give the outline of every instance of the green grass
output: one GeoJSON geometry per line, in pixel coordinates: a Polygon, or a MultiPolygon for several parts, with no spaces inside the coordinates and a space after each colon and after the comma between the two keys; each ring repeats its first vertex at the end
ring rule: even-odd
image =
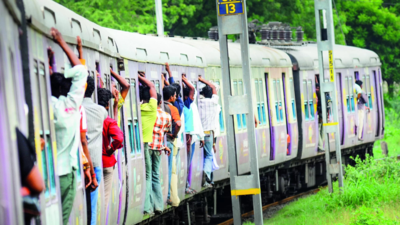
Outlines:
{"type": "Polygon", "coordinates": [[[389,151],[389,156],[395,156],[400,154],[400,97],[395,98],[391,98],[386,95],[384,96],[385,112],[385,128],[384,139],[376,141],[374,145],[373,151],[375,158],[383,158],[381,147],[381,141],[387,142],[389,151]]]}
{"type": "Polygon", "coordinates": [[[377,161],[372,157],[368,156],[366,160],[362,162],[359,158],[356,158],[357,164],[355,167],[347,167],[344,185],[344,190],[341,194],[338,189],[338,183],[334,182],[334,193],[330,194],[326,188],[313,195],[302,198],[288,205],[281,210],[272,218],[263,222],[266,224],[285,224],[292,225],[303,224],[307,225],[326,224],[350,224],[354,225],[363,224],[400,224],[400,164],[393,158],[388,158],[385,160],[377,161]]]}

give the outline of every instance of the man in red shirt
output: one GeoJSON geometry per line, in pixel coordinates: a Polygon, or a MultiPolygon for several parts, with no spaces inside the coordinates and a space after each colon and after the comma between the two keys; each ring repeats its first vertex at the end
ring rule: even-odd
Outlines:
{"type": "MultiPolygon", "coordinates": [[[[114,167],[117,161],[113,153],[117,150],[123,147],[123,142],[124,138],[123,133],[119,127],[117,121],[107,116],[103,124],[103,130],[102,134],[103,138],[102,152],[103,170],[104,187],[105,203],[106,209],[107,207],[109,198],[111,190],[113,174],[114,167]],[[110,143],[111,138],[113,141],[110,143]]],[[[108,110],[109,108],[109,101],[112,95],[110,91],[104,88],[98,88],[98,104],[104,107],[108,110]]]]}

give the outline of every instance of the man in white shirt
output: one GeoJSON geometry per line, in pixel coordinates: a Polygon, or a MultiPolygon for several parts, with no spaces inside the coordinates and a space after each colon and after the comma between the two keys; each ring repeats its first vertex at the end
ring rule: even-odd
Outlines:
{"type": "Polygon", "coordinates": [[[213,155],[212,150],[215,154],[214,141],[214,132],[219,125],[218,120],[219,104],[219,98],[217,94],[217,90],[215,86],[212,82],[207,81],[201,77],[199,77],[199,81],[207,85],[202,90],[200,93],[202,96],[200,97],[198,105],[200,117],[204,132],[205,135],[204,140],[205,141],[204,148],[204,172],[206,175],[206,181],[203,187],[212,187],[213,181],[212,167],[213,159],[213,155]]]}
{"type": "Polygon", "coordinates": [[[87,71],[78,58],[63,39],[61,33],[52,27],[51,34],[55,42],[61,47],[68,58],[73,68],[65,70],[65,74],[57,73],[52,73],[50,78],[51,82],[51,89],[52,93],[51,102],[54,114],[54,123],[56,135],[57,151],[57,173],[59,177],[61,193],[63,220],[64,225],[68,224],[69,216],[71,212],[76,192],[76,183],[75,170],[78,169],[78,147],[81,139],[76,135],[80,125],[80,115],[79,111],[84,95],[87,76],[87,71]]]}
{"type": "MultiPolygon", "coordinates": [[[[363,141],[363,129],[365,113],[365,104],[367,101],[366,97],[362,90],[362,86],[363,82],[361,80],[357,80],[354,85],[354,92],[356,93],[357,97],[357,108],[358,112],[357,117],[357,133],[358,139],[359,141],[363,141]]],[[[368,106],[367,109],[369,109],[368,106]]]]}

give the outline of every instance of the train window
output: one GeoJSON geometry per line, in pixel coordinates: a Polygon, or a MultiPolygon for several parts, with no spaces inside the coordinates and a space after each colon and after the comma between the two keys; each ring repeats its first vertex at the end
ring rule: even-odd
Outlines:
{"type": "MultiPolygon", "coordinates": [[[[237,125],[238,129],[242,129],[241,117],[240,114],[238,114],[236,115],[237,119],[237,125]]],[[[239,95],[238,90],[238,84],[236,80],[234,80],[233,83],[234,91],[234,95],[239,95]]]]}
{"type": "Polygon", "coordinates": [[[305,113],[305,120],[309,120],[309,110],[308,99],[307,84],[306,80],[303,80],[303,91],[304,101],[303,105],[304,103],[305,113]]]}
{"type": "Polygon", "coordinates": [[[277,81],[278,92],[279,102],[279,113],[280,121],[283,121],[284,120],[283,111],[283,100],[281,86],[279,78],[277,81]]]}
{"type": "Polygon", "coordinates": [[[256,96],[257,110],[258,120],[261,121],[262,121],[261,110],[260,98],[259,91],[258,79],[255,79],[255,86],[256,96]]]}
{"type": "Polygon", "coordinates": [[[77,182],[81,181],[81,168],[80,170],[81,166],[80,168],[81,162],[81,152],[80,148],[77,152],[77,158],[78,162],[77,166],[78,168],[76,172],[77,174],[77,182]]]}
{"type": "Polygon", "coordinates": [[[355,112],[353,111],[355,111],[355,107],[354,92],[354,85],[353,78],[350,76],[348,81],[349,85],[349,92],[351,107],[351,111],[355,112]]]}
{"type": "Polygon", "coordinates": [[[135,148],[137,153],[140,153],[141,151],[141,144],[139,126],[137,115],[137,103],[136,86],[136,81],[135,79],[131,79],[131,90],[133,90],[134,91],[130,91],[131,95],[132,112],[132,116],[134,117],[132,121],[131,126],[133,126],[133,130],[134,134],[133,133],[134,138],[135,148]]]}
{"type": "Polygon", "coordinates": [[[308,94],[308,98],[310,113],[310,119],[313,120],[315,116],[313,100],[313,96],[312,81],[310,80],[308,80],[307,84],[308,94]]]}
{"type": "MultiPolygon", "coordinates": [[[[219,80],[215,81],[215,83],[220,87],[218,92],[219,100],[220,110],[219,115],[220,131],[221,133],[225,132],[225,129],[223,115],[222,98],[222,92],[220,82],[219,80]]],[[[194,82],[195,88],[197,88],[197,82],[194,82]]],[[[196,102],[195,100],[194,102],[196,102]]]]}
{"type": "Polygon", "coordinates": [[[157,93],[160,93],[160,84],[159,80],[156,80],[155,82],[155,86],[157,93]]]}
{"type": "Polygon", "coordinates": [[[291,78],[289,79],[290,91],[290,95],[291,103],[292,111],[293,119],[296,119],[296,109],[294,96],[295,96],[294,92],[294,88],[293,79],[291,78]]]}
{"type": "Polygon", "coordinates": [[[369,108],[372,109],[373,107],[371,94],[371,90],[370,77],[368,76],[366,76],[366,86],[368,101],[369,108]]]}
{"type": "Polygon", "coordinates": [[[258,83],[259,87],[260,101],[262,114],[261,114],[263,118],[262,117],[262,122],[261,119],[260,120],[262,124],[266,124],[266,115],[264,95],[263,83],[262,79],[259,79],[258,83]]]}
{"type": "Polygon", "coordinates": [[[350,112],[351,110],[351,102],[350,102],[351,100],[350,95],[352,95],[352,89],[350,89],[349,85],[348,87],[349,81],[348,82],[349,78],[347,77],[345,77],[345,86],[344,84],[345,89],[349,89],[346,91],[346,95],[347,111],[350,112]]]}
{"type": "Polygon", "coordinates": [[[277,86],[277,82],[274,78],[273,83],[273,84],[275,99],[274,97],[275,101],[274,100],[275,104],[275,110],[277,122],[281,121],[280,120],[279,111],[279,100],[277,86]]]}
{"type": "MultiPolygon", "coordinates": [[[[238,81],[239,95],[243,95],[245,93],[243,83],[243,81],[241,80],[238,81]]],[[[245,114],[243,114],[241,115],[242,119],[242,124],[244,129],[246,129],[247,123],[247,119],[245,114]]]]}
{"type": "Polygon", "coordinates": [[[128,131],[130,144],[131,150],[131,155],[134,155],[135,153],[135,145],[134,134],[134,130],[133,125],[131,120],[128,120],[128,131]]]}

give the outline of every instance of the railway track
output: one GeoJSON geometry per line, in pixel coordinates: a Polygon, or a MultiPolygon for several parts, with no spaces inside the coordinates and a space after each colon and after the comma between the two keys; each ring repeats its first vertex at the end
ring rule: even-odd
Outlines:
{"type": "MultiPolygon", "coordinates": [[[[281,205],[289,202],[299,198],[300,197],[312,194],[319,192],[322,187],[320,188],[318,188],[307,191],[293,196],[291,196],[282,200],[269,204],[263,206],[262,209],[263,212],[268,209],[272,207],[281,205]]],[[[230,219],[224,222],[217,224],[220,225],[231,225],[234,223],[233,218],[230,219]]],[[[242,218],[247,218],[253,215],[254,215],[254,211],[250,211],[242,214],[242,218]]]]}
{"type": "MultiPolygon", "coordinates": [[[[263,212],[268,209],[273,207],[281,205],[297,199],[304,196],[317,193],[318,192],[323,188],[327,186],[323,186],[323,187],[318,188],[303,192],[299,194],[292,196],[289,197],[273,203],[269,204],[263,206],[262,209],[263,212]]],[[[254,211],[250,211],[242,214],[242,219],[244,219],[248,218],[253,215],[254,215],[254,211]]],[[[230,219],[218,224],[219,225],[232,225],[234,222],[232,217],[231,219],[230,219]]],[[[395,158],[398,160],[400,160],[400,155],[395,156],[389,157],[391,158],[395,158]]],[[[388,157],[384,157],[384,158],[375,159],[378,161],[383,160],[388,157]]]]}

